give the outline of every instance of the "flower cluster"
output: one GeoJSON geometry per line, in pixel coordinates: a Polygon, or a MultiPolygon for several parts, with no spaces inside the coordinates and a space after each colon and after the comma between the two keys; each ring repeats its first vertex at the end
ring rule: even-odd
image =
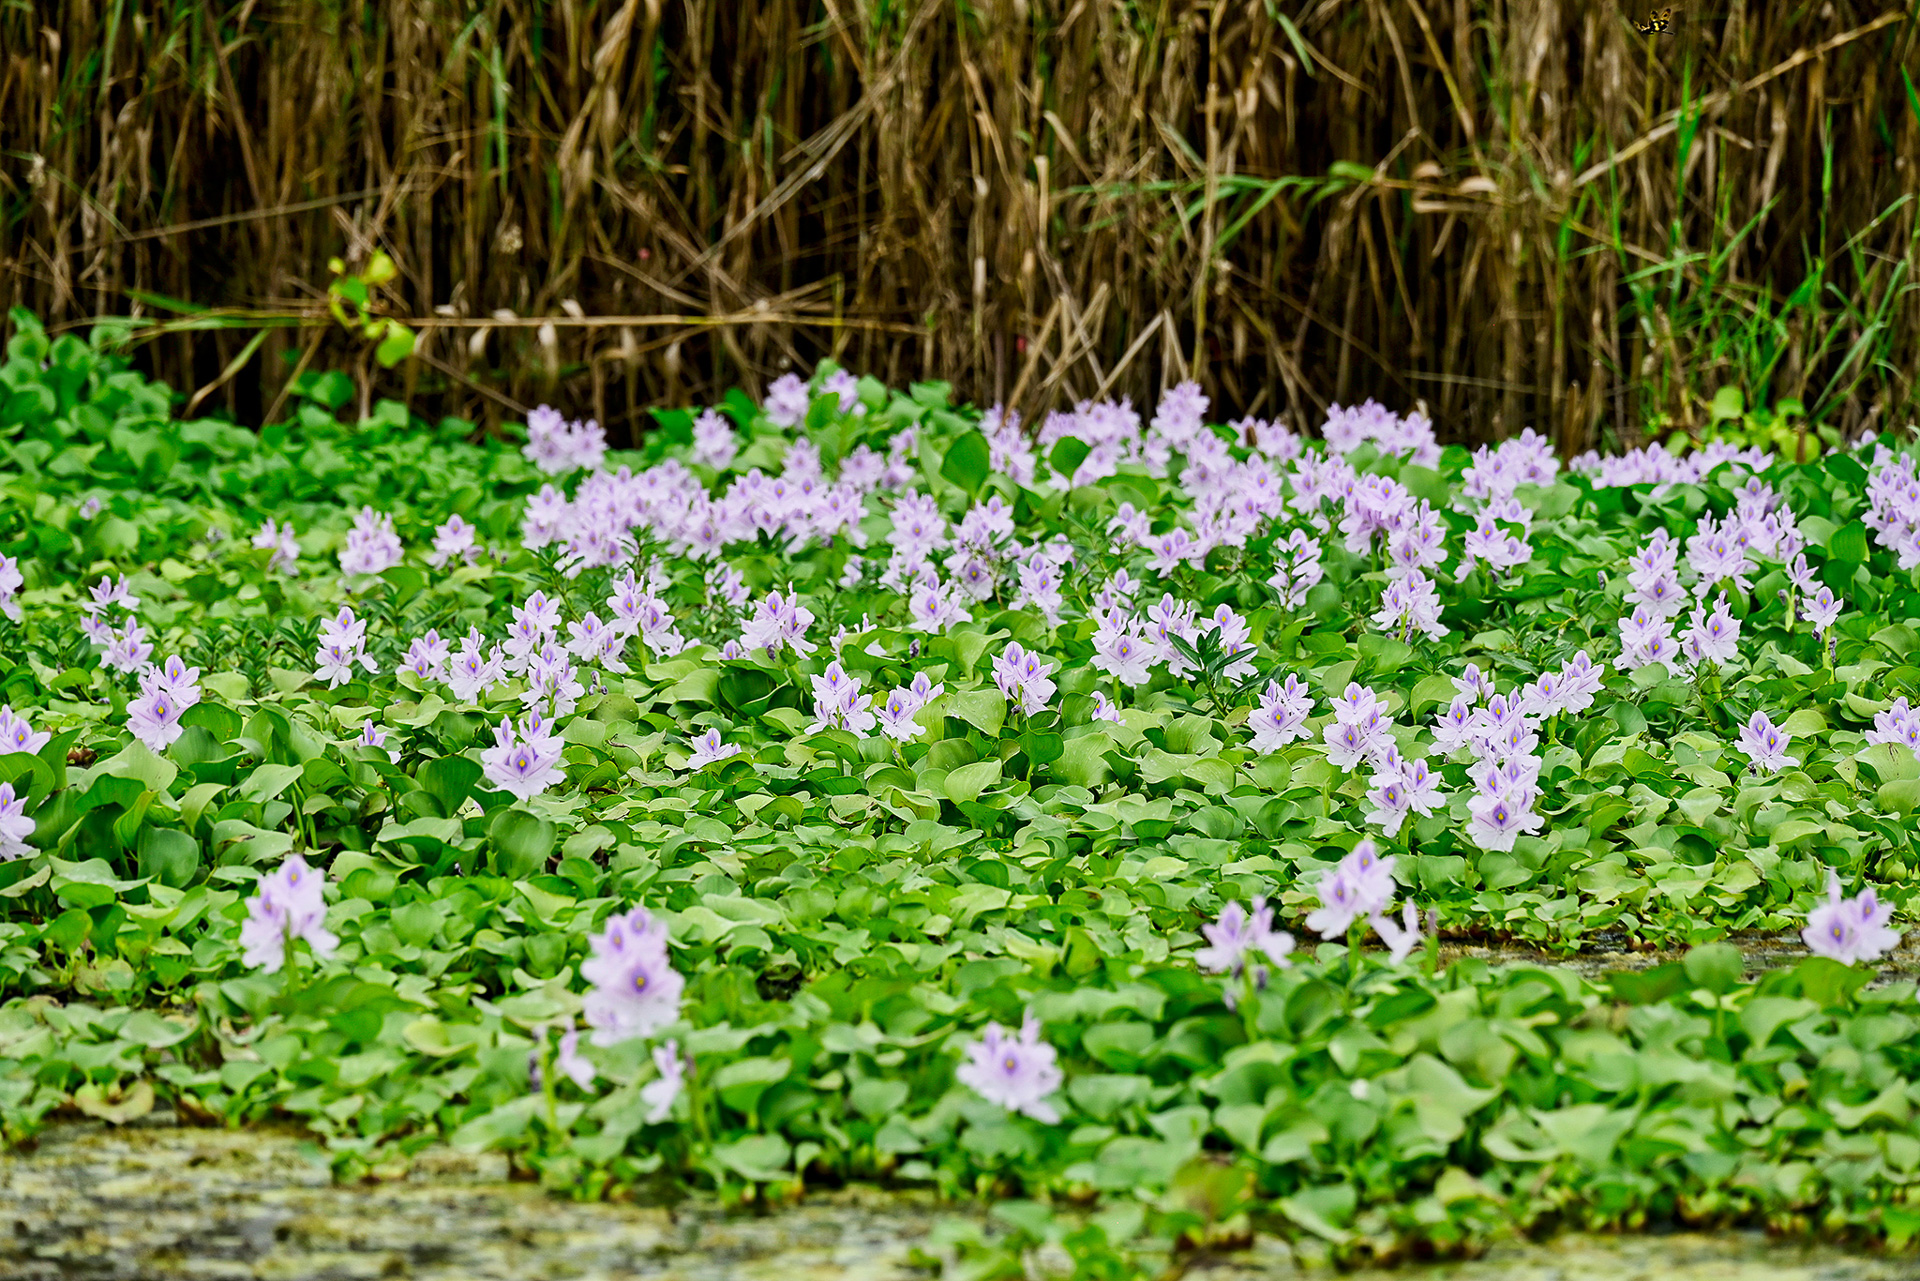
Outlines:
{"type": "Polygon", "coordinates": [[[668,931],[643,907],[609,917],[602,931],[588,939],[592,955],[579,966],[582,977],[594,985],[584,1000],[584,1018],[593,1031],[592,1044],[605,1047],[630,1038],[650,1036],[678,1019],[686,980],[673,968],[668,953],[668,931]]]}
{"type": "Polygon", "coordinates": [[[404,547],[396,533],[392,515],[376,512],[369,506],[363,508],[356,518],[338,558],[341,572],[348,575],[377,575],[399,564],[404,557],[404,547]]]}
{"type": "Polygon", "coordinates": [[[139,673],[140,697],[128,705],[128,725],[134,736],[152,751],[160,752],[179,739],[184,732],[181,715],[201,700],[202,694],[199,684],[199,669],[186,667],[178,656],[172,656],[160,667],[146,667],[139,673]]]}
{"type": "Polygon", "coordinates": [[[366,622],[357,617],[351,607],[343,605],[332,618],[322,620],[316,658],[315,680],[325,680],[330,688],[334,688],[354,678],[356,665],[371,674],[379,670],[374,659],[366,653],[366,622]]]}
{"type": "Polygon", "coordinates": [[[562,779],[562,743],[536,709],[523,718],[518,733],[511,718],[503,718],[497,727],[494,745],[482,752],[483,774],[489,783],[523,801],[543,793],[562,779]]]}
{"type": "Polygon", "coordinates": [[[579,469],[595,470],[601,466],[606,450],[605,431],[594,421],[566,423],[561,414],[543,404],[530,412],[527,421],[528,441],[522,452],[541,472],[551,475],[562,475],[579,469]]]}
{"type": "Polygon", "coordinates": [[[260,879],[255,895],[247,900],[247,919],[242,923],[240,938],[244,963],[276,974],[285,963],[287,949],[294,939],[305,940],[316,960],[329,958],[337,948],[338,938],[325,928],[324,882],[321,874],[310,868],[300,855],[290,855],[277,870],[260,879]]]}
{"type": "Polygon", "coordinates": [[[251,544],[256,550],[270,550],[272,554],[268,561],[268,568],[290,575],[297,573],[300,549],[292,522],[278,523],[270,517],[253,536],[251,544]]]}
{"type": "Polygon", "coordinates": [[[1319,933],[1323,939],[1333,939],[1347,934],[1356,921],[1365,919],[1385,943],[1395,963],[1404,960],[1422,940],[1416,907],[1409,901],[1404,907],[1401,923],[1394,922],[1388,914],[1397,887],[1393,875],[1396,856],[1380,857],[1372,840],[1363,840],[1332,869],[1322,873],[1316,892],[1322,905],[1306,918],[1307,927],[1319,933]]]}
{"type": "Polygon", "coordinates": [[[1232,982],[1246,974],[1255,987],[1264,988],[1269,973],[1258,957],[1276,966],[1287,966],[1295,944],[1292,934],[1272,929],[1272,910],[1263,897],[1255,896],[1248,909],[1235,902],[1226,904],[1216,922],[1201,927],[1208,946],[1195,953],[1195,961],[1204,972],[1228,974],[1230,982],[1225,995],[1229,1009],[1235,1006],[1237,999],[1232,982]]]}
{"type": "Polygon", "coordinates": [[[1017,642],[1011,642],[993,662],[993,677],[996,685],[1009,702],[1027,716],[1033,716],[1046,709],[1058,687],[1050,677],[1056,666],[1044,660],[1039,654],[1028,651],[1017,642]]]}
{"type": "Polygon", "coordinates": [[[1828,869],[1828,901],[1811,911],[1801,936],[1811,952],[1848,964],[1874,961],[1900,944],[1902,935],[1889,927],[1893,911],[1892,904],[1881,904],[1872,888],[1865,889],[1853,899],[1843,898],[1841,883],[1836,872],[1828,869]]]}
{"type": "Polygon", "coordinates": [[[988,1023],[980,1040],[961,1044],[965,1060],[955,1071],[956,1078],[991,1103],[1050,1125],[1060,1122],[1059,1112],[1046,1098],[1061,1086],[1064,1076],[1057,1064],[1057,1051],[1042,1039],[1040,1024],[1029,1011],[1017,1036],[997,1022],[988,1023]]]}

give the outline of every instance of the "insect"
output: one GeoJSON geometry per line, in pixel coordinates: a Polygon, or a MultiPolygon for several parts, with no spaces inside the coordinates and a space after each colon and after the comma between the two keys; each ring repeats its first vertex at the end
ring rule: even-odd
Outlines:
{"type": "Polygon", "coordinates": [[[1635,29],[1642,35],[1664,34],[1671,29],[1673,9],[1670,7],[1656,12],[1650,10],[1646,22],[1634,22],[1635,29]]]}

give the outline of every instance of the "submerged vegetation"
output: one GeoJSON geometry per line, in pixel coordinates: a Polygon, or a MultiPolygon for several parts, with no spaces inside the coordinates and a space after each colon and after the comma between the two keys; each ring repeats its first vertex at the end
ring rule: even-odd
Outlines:
{"type": "Polygon", "coordinates": [[[1533,433],[1474,451],[1442,446],[1424,415],[1335,406],[1313,440],[1259,418],[1219,424],[1190,383],[1151,410],[1099,401],[1031,423],[829,367],[698,414],[664,410],[643,451],[609,450],[599,425],[539,410],[513,443],[384,402],[349,425],[350,379],[303,373],[292,418],[259,431],[172,416],[173,398],[115,355],[16,315],[0,377],[0,689],[0,1127],[17,1143],[63,1112],[127,1121],[161,1105],[209,1125],[295,1119],[346,1178],[395,1169],[436,1143],[500,1151],[556,1192],[592,1198],[716,1188],[727,1201],[793,1199],[808,1187],[870,1181],[995,1199],[994,1229],[955,1226],[937,1245],[965,1276],[1015,1276],[1036,1257],[1112,1277],[1273,1232],[1349,1259],[1470,1250],[1517,1228],[1739,1222],[1904,1244],[1920,1230],[1915,983],[1871,981],[1915,912],[1920,486],[1906,435],[1793,459],[1748,446],[1561,460],[1533,433]],[[1612,939],[1685,948],[1683,959],[1634,973],[1438,958],[1442,937],[1515,940],[1548,957],[1612,939]],[[1790,966],[1749,975],[1738,940],[1802,950],[1790,966]]]}

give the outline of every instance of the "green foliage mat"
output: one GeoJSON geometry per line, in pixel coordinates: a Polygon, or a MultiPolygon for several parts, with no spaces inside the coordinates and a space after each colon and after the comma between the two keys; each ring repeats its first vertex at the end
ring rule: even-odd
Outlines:
{"type": "MultiPolygon", "coordinates": [[[[520,804],[484,777],[478,755],[514,697],[477,705],[397,669],[412,636],[502,632],[512,606],[543,589],[575,616],[607,595],[607,570],[571,577],[518,543],[522,507],[545,481],[514,447],[386,405],[352,427],[336,422],[340,383],[308,376],[294,421],[261,431],[170,418],[171,399],[109,354],[18,318],[0,380],[0,544],[25,575],[21,620],[0,623],[5,699],[53,739],[0,765],[35,821],[32,853],[0,867],[0,1126],[17,1143],[58,1111],[128,1120],[160,1104],[209,1123],[297,1118],[350,1178],[436,1143],[501,1148],[556,1190],[589,1198],[703,1184],[737,1200],[862,1179],[1008,1199],[995,1232],[950,1240],[973,1277],[1017,1275],[1022,1250],[1052,1240],[1095,1277],[1259,1229],[1321,1240],[1341,1258],[1405,1249],[1463,1250],[1513,1228],[1739,1221],[1904,1243],[1920,1229],[1915,987],[1815,957],[1749,980],[1729,936],[1797,932],[1833,869],[1909,913],[1919,775],[1911,751],[1864,745],[1874,713],[1917,689],[1914,574],[1864,537],[1863,457],[1774,465],[1764,476],[1798,515],[1820,574],[1848,600],[1830,651],[1777,604],[1778,569],[1754,574],[1739,658],[1692,678],[1611,671],[1595,706],[1543,731],[1544,830],[1487,853],[1462,836],[1463,799],[1395,837],[1401,890],[1450,932],[1569,953],[1600,937],[1692,946],[1682,962],[1601,979],[1549,964],[1396,962],[1356,944],[1305,945],[1258,990],[1199,972],[1200,925],[1262,894],[1296,933],[1321,877],[1364,831],[1366,778],[1334,768],[1317,738],[1262,755],[1246,741],[1247,696],[1207,671],[1131,690],[1121,722],[1087,719],[1097,682],[1084,595],[1122,563],[1101,531],[1122,501],[1168,525],[1186,510],[1180,490],[1137,467],[1070,492],[1027,489],[993,473],[975,416],[925,385],[901,395],[864,382],[857,416],[818,399],[802,428],[830,459],[915,426],[914,481],[956,519],[978,496],[1001,495],[1025,537],[1066,536],[1082,557],[1065,622],[994,600],[942,635],[905,632],[895,593],[838,583],[848,548],[748,541],[726,557],[757,595],[792,584],[818,616],[809,662],[716,659],[738,624],[708,603],[704,566],[670,559],[666,595],[694,649],[605,679],[563,722],[564,785],[520,804]],[[665,923],[688,994],[672,1034],[692,1062],[684,1099],[658,1124],[639,1097],[657,1073],[646,1039],[591,1049],[593,1088],[556,1078],[548,1034],[580,1014],[589,935],[635,904],[665,923]],[[78,626],[88,583],[125,572],[157,649],[200,667],[207,694],[162,754],[129,739],[130,680],[105,671],[78,626]],[[335,955],[267,975],[243,966],[238,931],[258,877],[296,850],[326,870],[335,955]],[[839,626],[855,629],[839,658],[878,690],[928,670],[946,686],[913,744],[808,729],[809,687],[839,626]],[[963,1043],[1032,1014],[1059,1055],[1058,1125],[1003,1111],[954,1080],[963,1043]],[[436,569],[416,550],[372,581],[345,581],[331,559],[361,505],[391,513],[412,548],[458,512],[502,555],[436,569]],[[379,669],[329,689],[311,676],[318,623],[347,601],[360,613],[379,669]],[[989,669],[1010,640],[1049,656],[1060,693],[1044,715],[1010,710],[989,669]],[[1794,768],[1754,776],[1732,740],[1756,708],[1793,732],[1794,768]],[[301,570],[283,575],[248,540],[266,517],[299,529],[301,570]],[[688,740],[714,727],[743,752],[689,771],[688,740]]],[[[1515,686],[1582,649],[1611,659],[1626,559],[1657,526],[1683,536],[1734,500],[1721,483],[1602,489],[1578,474],[1525,488],[1534,557],[1503,582],[1445,583],[1445,638],[1384,636],[1367,623],[1385,576],[1329,538],[1326,581],[1297,612],[1274,604],[1260,539],[1178,570],[1168,590],[1247,617],[1265,669],[1297,673],[1321,699],[1359,680],[1387,698],[1409,753],[1469,660],[1515,686]]],[[[1363,449],[1349,460],[1447,508],[1468,459],[1455,449],[1429,470],[1363,449]]],[[[740,471],[776,465],[787,438],[742,401],[740,471]]],[[[664,420],[636,469],[685,450],[687,416],[664,420]]]]}

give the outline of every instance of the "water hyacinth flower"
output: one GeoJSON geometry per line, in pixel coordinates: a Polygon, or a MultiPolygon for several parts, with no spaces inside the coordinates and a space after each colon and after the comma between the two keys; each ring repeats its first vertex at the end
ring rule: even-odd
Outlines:
{"type": "Polygon", "coordinates": [[[588,939],[593,955],[580,965],[580,974],[595,987],[584,999],[584,1017],[592,1030],[592,1044],[603,1047],[634,1037],[648,1036],[677,1020],[686,983],[670,964],[667,930],[639,905],[625,914],[611,916],[602,931],[588,939]]]}
{"type": "Polygon", "coordinates": [[[287,947],[293,939],[305,939],[316,959],[326,959],[335,952],[339,939],[325,928],[324,882],[320,873],[310,868],[299,854],[290,855],[278,868],[259,881],[256,894],[247,901],[248,916],[239,933],[244,963],[270,974],[278,972],[285,963],[287,947]]]}
{"type": "Polygon", "coordinates": [[[478,633],[474,632],[469,635],[461,650],[452,661],[445,679],[451,691],[462,702],[476,701],[505,676],[505,658],[499,646],[495,645],[489,654],[482,655],[478,633]]]}
{"type": "Polygon", "coordinates": [[[108,641],[101,658],[102,665],[108,669],[124,673],[137,672],[147,665],[153,652],[153,645],[146,641],[144,628],[138,623],[129,621],[122,630],[108,632],[108,641]]]}
{"type": "Polygon", "coordinates": [[[578,1028],[569,1028],[559,1039],[555,1061],[555,1069],[562,1075],[570,1078],[581,1091],[590,1091],[597,1075],[595,1066],[579,1053],[578,1045],[580,1034],[578,1028]]]}
{"type": "Polygon", "coordinates": [[[1831,587],[1823,583],[1815,593],[1803,598],[1801,604],[1801,617],[1812,623],[1817,636],[1822,635],[1832,626],[1844,609],[1844,601],[1836,597],[1831,587]]]}
{"type": "Polygon", "coordinates": [[[482,550],[477,541],[477,528],[455,513],[436,529],[432,551],[426,557],[428,564],[436,568],[442,567],[457,556],[471,566],[480,557],[482,550]]]}
{"type": "Polygon", "coordinates": [[[504,718],[496,729],[496,745],[481,752],[484,776],[491,785],[525,801],[544,792],[562,779],[561,753],[557,744],[522,738],[515,733],[512,718],[504,718]]]}
{"type": "Polygon", "coordinates": [[[692,427],[693,439],[692,462],[724,471],[738,454],[737,432],[730,422],[713,409],[707,409],[697,416],[692,427]]]}
{"type": "Polygon", "coordinates": [[[1868,745],[1904,746],[1920,756],[1920,709],[1911,708],[1905,696],[1897,699],[1885,710],[1875,714],[1874,728],[1866,733],[1865,738],[1868,745]]]}
{"type": "Polygon", "coordinates": [[[1265,755],[1277,751],[1293,740],[1311,737],[1306,723],[1312,711],[1313,701],[1310,693],[1295,675],[1289,674],[1285,682],[1270,682],[1248,724],[1253,734],[1253,748],[1265,755]]]}
{"type": "Polygon", "coordinates": [[[33,849],[25,839],[35,831],[35,820],[24,814],[25,796],[16,797],[13,783],[0,783],[0,862],[9,861],[34,853],[33,849]]]}
{"type": "Polygon", "coordinates": [[[996,1022],[989,1022],[980,1041],[962,1043],[966,1060],[956,1070],[955,1077],[990,1103],[1048,1124],[1058,1124],[1061,1114],[1045,1099],[1063,1084],[1064,1076],[1057,1064],[1057,1051],[1041,1038],[1041,1026],[1029,1011],[1017,1037],[996,1022]]]}
{"type": "Polygon", "coordinates": [[[776,591],[756,603],[754,616],[743,626],[741,642],[748,650],[763,649],[770,659],[776,657],[782,647],[790,647],[803,658],[818,646],[806,639],[806,633],[816,617],[811,611],[801,606],[791,592],[784,597],[776,591]]]}
{"type": "Polygon", "coordinates": [[[403,660],[403,667],[423,680],[445,680],[450,654],[450,648],[447,642],[441,638],[436,630],[432,629],[411,642],[403,660]]]}
{"type": "Polygon", "coordinates": [[[1119,706],[1109,701],[1102,691],[1094,691],[1091,696],[1092,704],[1089,714],[1089,721],[1102,721],[1121,724],[1123,720],[1119,706]]]}
{"type": "Polygon", "coordinates": [[[696,771],[739,754],[743,749],[738,745],[724,742],[719,728],[710,728],[704,733],[689,741],[690,754],[686,764],[687,769],[696,771]]]}
{"type": "Polygon", "coordinates": [[[0,555],[0,613],[16,623],[22,619],[22,611],[16,597],[18,590],[23,584],[24,578],[19,569],[17,557],[0,555]]]}
{"type": "Polygon", "coordinates": [[[1394,856],[1380,857],[1372,839],[1364,839],[1332,869],[1322,873],[1316,892],[1323,906],[1307,916],[1306,925],[1327,940],[1346,934],[1355,920],[1375,915],[1391,901],[1394,893],[1393,867],[1396,861],[1394,856]]]}
{"type": "Polygon", "coordinates": [[[652,1056],[658,1076],[640,1090],[640,1100],[648,1109],[645,1119],[648,1124],[658,1124],[668,1119],[674,1103],[683,1092],[686,1068],[691,1064],[680,1053],[677,1040],[670,1039],[653,1050],[652,1056]]]}
{"type": "Polygon", "coordinates": [[[1129,630],[1109,630],[1103,628],[1094,635],[1093,666],[1106,673],[1118,682],[1130,686],[1139,686],[1151,679],[1151,665],[1158,659],[1158,653],[1145,639],[1129,630]]]}
{"type": "Polygon", "coordinates": [[[1691,623],[1682,642],[1683,653],[1692,662],[1710,662],[1725,664],[1737,658],[1741,624],[1728,611],[1727,597],[1724,592],[1719,594],[1712,615],[1707,615],[1704,609],[1697,607],[1691,611],[1691,623]]]}
{"type": "MultiPolygon", "coordinates": [[[[1263,896],[1255,896],[1248,909],[1235,902],[1225,904],[1216,922],[1202,926],[1202,933],[1209,945],[1195,953],[1195,962],[1204,972],[1226,974],[1230,979],[1238,979],[1253,960],[1252,976],[1256,987],[1265,987],[1267,975],[1265,967],[1257,963],[1259,957],[1280,968],[1289,965],[1295,942],[1290,932],[1272,930],[1272,911],[1263,896]]],[[[1225,995],[1230,1009],[1238,998],[1230,986],[1225,995]]]]}
{"type": "Polygon", "coordinates": [[[1394,963],[1401,963],[1425,940],[1419,928],[1419,914],[1414,904],[1410,901],[1404,905],[1401,922],[1397,924],[1385,914],[1375,914],[1370,919],[1371,926],[1386,945],[1394,963]]]}
{"type": "Polygon", "coordinates": [[[270,517],[255,534],[250,543],[257,550],[272,550],[273,554],[268,560],[268,568],[290,575],[297,572],[300,550],[292,523],[278,524],[270,517]]]}
{"type": "Polygon", "coordinates": [[[0,755],[19,752],[36,753],[50,741],[51,733],[47,731],[34,731],[26,717],[15,714],[11,706],[0,706],[0,755]]]}
{"type": "Polygon", "coordinates": [[[528,443],[522,449],[522,454],[542,472],[549,475],[562,475],[578,469],[596,470],[603,460],[606,448],[604,430],[594,420],[568,423],[557,410],[542,404],[527,414],[528,443]]]}
{"type": "Polygon", "coordinates": [[[1006,698],[1028,716],[1035,715],[1046,708],[1058,686],[1047,676],[1054,670],[1054,665],[1045,661],[1038,655],[1025,650],[1018,642],[1010,642],[1002,653],[994,659],[993,672],[995,683],[1006,698]]]}
{"type": "MultiPolygon", "coordinates": [[[[357,741],[359,745],[384,750],[387,737],[387,730],[370,719],[363,723],[361,735],[357,741]]],[[[399,750],[388,750],[387,754],[391,763],[398,763],[400,756],[399,750]]]]}
{"type": "Polygon", "coordinates": [[[1539,832],[1545,819],[1507,788],[1490,793],[1483,793],[1469,800],[1469,821],[1466,834],[1480,849],[1490,852],[1511,852],[1519,835],[1539,832]]]}
{"type": "Polygon", "coordinates": [[[1810,912],[1802,937],[1810,951],[1849,965],[1874,961],[1899,945],[1902,935],[1888,926],[1893,912],[1892,904],[1880,904],[1873,889],[1869,887],[1852,899],[1843,898],[1842,887],[1836,872],[1829,867],[1828,901],[1810,912]]]}
{"type": "Polygon", "coordinates": [[[341,572],[348,575],[376,575],[400,563],[404,556],[404,548],[395,531],[392,515],[384,513],[376,513],[371,506],[365,506],[356,518],[338,558],[341,572]]]}
{"type": "Polygon", "coordinates": [[[1764,711],[1756,711],[1742,729],[1736,745],[1737,749],[1749,758],[1753,771],[1760,774],[1768,774],[1800,764],[1798,760],[1785,751],[1793,736],[1787,731],[1774,725],[1764,711]]]}
{"type": "Polygon", "coordinates": [[[917,715],[923,705],[922,701],[910,687],[901,687],[891,692],[879,709],[877,717],[880,730],[886,736],[899,742],[911,742],[926,734],[926,729],[917,721],[917,715]]]}

